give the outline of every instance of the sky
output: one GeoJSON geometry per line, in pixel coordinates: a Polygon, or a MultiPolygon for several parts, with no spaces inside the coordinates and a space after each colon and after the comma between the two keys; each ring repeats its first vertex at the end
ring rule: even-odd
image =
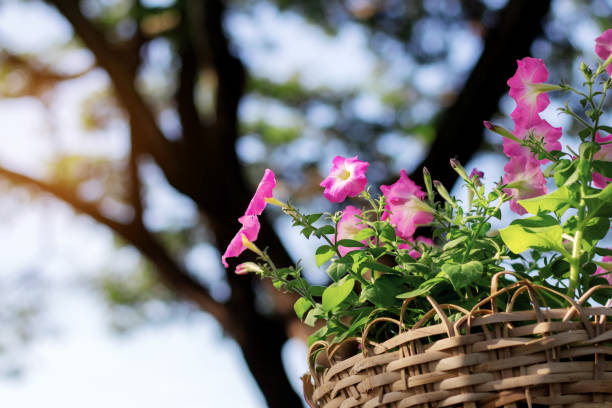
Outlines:
{"type": "MultiPolygon", "coordinates": [[[[156,324],[142,326],[119,336],[111,330],[108,309],[89,283],[107,272],[124,273],[138,264],[138,255],[130,248],[117,249],[112,233],[84,216],[76,216],[69,207],[45,195],[31,202],[17,191],[0,199],[0,285],[17,280],[34,272],[44,286],[24,296],[33,296],[40,307],[40,316],[36,318],[36,336],[30,344],[20,345],[14,338],[11,358],[24,369],[19,377],[0,377],[0,394],[5,405],[13,407],[62,406],[66,408],[87,407],[224,407],[228,406],[265,407],[265,403],[246,368],[236,344],[225,336],[216,322],[204,313],[194,311],[172,319],[160,319],[156,324]]],[[[358,26],[346,25],[334,40],[293,13],[281,14],[270,7],[260,7],[251,15],[232,14],[226,26],[251,70],[265,76],[287,79],[298,73],[306,86],[348,88],[369,81],[375,68],[373,56],[365,49],[366,37],[358,26]],[[316,55],[321,62],[317,69],[307,68],[316,55]],[[298,51],[294,45],[296,37],[302,42],[298,51]]],[[[55,152],[96,153],[121,158],[128,149],[125,123],[113,122],[103,134],[84,134],[76,112],[87,95],[108,88],[108,76],[98,69],[59,88],[48,110],[35,99],[0,100],[0,164],[36,177],[44,176],[47,163],[55,152]]],[[[38,52],[67,41],[73,35],[70,26],[48,7],[39,2],[0,2],[0,42],[18,51],[38,52]]],[[[155,166],[143,166],[142,173],[148,188],[147,226],[154,230],[192,222],[198,214],[193,203],[170,188],[155,166]]],[[[228,294],[216,249],[200,244],[187,256],[188,267],[210,286],[214,295],[222,298],[228,294]]],[[[289,377],[300,394],[299,378],[306,370],[306,345],[292,339],[282,350],[289,377]]],[[[378,141],[376,149],[392,151],[400,144],[405,154],[398,154],[396,166],[410,170],[415,154],[424,152],[424,145],[390,134],[378,141]]],[[[246,99],[241,106],[241,118],[271,117],[278,122],[296,120],[288,110],[246,99]]],[[[466,33],[457,36],[451,59],[458,64],[470,65],[478,56],[481,44],[466,33]]],[[[304,257],[306,266],[313,267],[311,245],[298,242],[285,223],[279,222],[277,228],[296,257],[304,257]]],[[[485,180],[492,183],[502,175],[498,156],[482,154],[466,165],[486,171],[485,180]]],[[[63,56],[60,63],[68,72],[86,68],[93,61],[90,53],[74,50],[63,56]]],[[[259,160],[263,153],[256,139],[242,138],[237,147],[240,158],[246,162],[259,160]]],[[[422,88],[433,92],[447,85],[438,68],[418,73],[422,88]]],[[[365,92],[355,107],[365,116],[384,114],[374,97],[365,92]]],[[[597,33],[586,23],[577,27],[575,41],[587,50],[597,33]]],[[[414,68],[411,60],[401,60],[388,75],[406,75],[414,68]]],[[[572,13],[569,1],[556,1],[557,14],[572,13]]],[[[545,113],[553,125],[562,125],[563,119],[554,114],[555,104],[545,113]]],[[[331,120],[324,109],[310,114],[318,121],[331,120]]],[[[317,146],[304,146],[304,154],[313,154],[317,146]]],[[[509,112],[513,107],[503,100],[502,109],[509,112]]],[[[154,306],[147,313],[164,315],[154,306]]],[[[167,0],[148,0],[162,6],[167,0]]],[[[109,203],[108,211],[122,211],[109,203]]],[[[163,55],[163,43],[158,50],[163,55]]]]}

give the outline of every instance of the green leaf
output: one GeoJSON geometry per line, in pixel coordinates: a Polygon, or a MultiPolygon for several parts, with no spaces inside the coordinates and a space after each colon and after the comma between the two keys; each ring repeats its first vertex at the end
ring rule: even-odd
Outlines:
{"type": "Polygon", "coordinates": [[[395,297],[402,291],[403,281],[402,277],[390,275],[382,275],[371,284],[363,289],[360,298],[363,301],[367,300],[371,302],[376,306],[388,310],[393,308],[396,302],[395,297]]]}
{"type": "Polygon", "coordinates": [[[482,276],[483,270],[484,269],[482,263],[478,261],[471,261],[465,264],[461,264],[450,263],[442,265],[442,272],[448,277],[456,291],[469,286],[475,281],[482,276]]]}
{"type": "Polygon", "coordinates": [[[344,282],[340,281],[331,285],[323,292],[322,299],[322,306],[323,310],[328,311],[332,309],[337,306],[345,300],[351,293],[355,283],[355,279],[346,279],[344,282]]]}
{"type": "Polygon", "coordinates": [[[322,215],[321,213],[317,213],[319,214],[315,214],[307,215],[306,217],[307,223],[312,224],[318,220],[322,215]]]}
{"type": "Polygon", "coordinates": [[[331,246],[327,245],[322,245],[324,246],[319,247],[316,251],[315,257],[317,266],[319,267],[329,260],[334,256],[335,252],[333,248],[331,246]]]}
{"type": "Polygon", "coordinates": [[[467,234],[458,238],[452,240],[446,243],[443,247],[442,251],[447,251],[458,246],[464,242],[468,239],[468,238],[467,234]]]}
{"type": "Polygon", "coordinates": [[[612,256],[612,249],[597,247],[595,248],[595,252],[597,255],[604,256],[612,256]]]}
{"type": "Polygon", "coordinates": [[[606,217],[594,217],[589,220],[585,226],[583,234],[583,238],[588,241],[598,241],[604,238],[607,234],[610,228],[610,220],[606,217]]]}
{"type": "Polygon", "coordinates": [[[448,279],[444,277],[436,277],[422,283],[418,288],[408,292],[406,292],[396,296],[396,298],[403,299],[411,298],[427,294],[437,285],[444,282],[448,282],[448,279]]]}
{"type": "Polygon", "coordinates": [[[593,163],[593,170],[603,175],[603,176],[612,178],[612,162],[606,161],[594,160],[593,163]]]}
{"type": "Polygon", "coordinates": [[[587,204],[588,208],[588,212],[591,217],[600,216],[609,217],[612,212],[612,184],[608,184],[605,188],[589,198],[586,199],[587,204]]]}
{"type": "Polygon", "coordinates": [[[307,298],[301,297],[295,302],[294,307],[294,309],[299,319],[301,320],[305,312],[306,313],[313,305],[307,298]]]}
{"type": "Polygon", "coordinates": [[[325,340],[328,330],[328,326],[324,326],[319,329],[309,336],[308,341],[308,346],[312,345],[315,342],[321,340],[325,340]]]}
{"type": "Polygon", "coordinates": [[[536,215],[540,212],[549,212],[556,211],[563,207],[568,207],[573,204],[570,191],[567,186],[562,186],[553,192],[548,194],[532,198],[517,201],[519,204],[525,208],[525,210],[532,214],[536,215]]]}
{"type": "Polygon", "coordinates": [[[305,320],[304,318],[304,323],[311,327],[315,325],[315,324],[318,319],[318,315],[320,312],[320,310],[316,308],[310,310],[307,314],[305,320]]]}
{"type": "Polygon", "coordinates": [[[308,291],[311,296],[315,296],[319,297],[322,296],[323,293],[326,288],[326,286],[322,286],[315,285],[308,287],[308,291]]]}
{"type": "Polygon", "coordinates": [[[360,262],[360,267],[363,268],[367,268],[372,270],[377,271],[394,274],[396,274],[399,272],[394,269],[386,265],[376,262],[366,261],[361,263],[360,262]]]}
{"type": "Polygon", "coordinates": [[[338,281],[346,275],[348,268],[347,264],[341,263],[336,261],[331,264],[327,269],[327,273],[333,281],[338,281]]]}
{"type": "Polygon", "coordinates": [[[396,240],[396,236],[395,229],[389,223],[385,223],[381,231],[380,236],[382,242],[395,242],[396,240]]]}
{"type": "Polygon", "coordinates": [[[337,242],[338,247],[339,246],[348,247],[363,248],[364,244],[361,242],[351,239],[342,239],[337,242]]]}
{"type": "Polygon", "coordinates": [[[612,133],[612,127],[609,126],[599,125],[598,128],[599,129],[603,130],[608,133],[612,133]]]}
{"type": "Polygon", "coordinates": [[[373,236],[376,233],[370,228],[365,228],[361,230],[353,237],[357,241],[363,241],[373,236]]]}
{"type": "Polygon", "coordinates": [[[325,225],[322,227],[317,229],[316,231],[316,235],[319,237],[323,236],[321,235],[327,235],[336,233],[335,232],[335,230],[333,226],[331,225],[325,225]]]}
{"type": "Polygon", "coordinates": [[[512,252],[517,254],[534,247],[550,250],[566,251],[562,244],[562,239],[563,229],[552,216],[546,215],[514,220],[508,227],[499,230],[501,236],[504,242],[512,252]]]}

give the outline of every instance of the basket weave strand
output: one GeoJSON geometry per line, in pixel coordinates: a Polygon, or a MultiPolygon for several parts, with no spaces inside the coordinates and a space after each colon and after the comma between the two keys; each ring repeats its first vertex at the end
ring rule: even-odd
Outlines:
{"type": "Polygon", "coordinates": [[[427,298],[433,308],[410,329],[405,327],[403,316],[410,299],[404,303],[399,321],[386,317],[372,320],[361,336],[330,346],[323,342],[316,342],[309,350],[310,378],[304,378],[306,399],[312,408],[386,407],[393,408],[422,407],[491,407],[544,406],[558,408],[612,407],[612,300],[603,307],[583,307],[596,290],[611,287],[602,285],[592,288],[577,301],[550,289],[522,280],[501,289],[498,284],[500,276],[512,272],[501,272],[493,276],[490,295],[469,311],[453,305],[438,305],[433,298],[427,298]],[[397,325],[399,333],[379,344],[368,340],[368,331],[381,322],[397,325]],[[565,299],[571,306],[565,309],[551,309],[546,306],[543,291],[565,299]],[[520,295],[528,296],[533,309],[513,311],[515,303],[520,295]],[[497,299],[502,294],[511,295],[504,311],[497,310],[497,299]],[[346,357],[341,350],[359,344],[362,352],[346,357]],[[453,324],[445,313],[445,309],[464,315],[453,324]],[[322,350],[326,363],[317,366],[314,360],[322,350]],[[435,315],[439,318],[440,324],[427,325],[435,315]]]}

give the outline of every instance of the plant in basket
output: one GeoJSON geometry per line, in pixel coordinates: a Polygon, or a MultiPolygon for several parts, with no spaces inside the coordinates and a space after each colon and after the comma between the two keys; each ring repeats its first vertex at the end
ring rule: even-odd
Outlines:
{"type": "Polygon", "coordinates": [[[351,202],[336,213],[307,214],[274,198],[275,175],[268,169],[243,217],[238,220],[242,225],[222,258],[235,257],[248,249],[257,255],[256,261],[239,264],[237,274],[254,273],[272,280],[277,289],[300,294],[294,306],[297,316],[309,325],[318,328],[309,339],[310,374],[305,379],[305,396],[312,407],[513,406],[524,404],[531,406],[581,407],[612,406],[612,286],[612,251],[600,243],[609,233],[612,208],[612,127],[605,124],[606,96],[612,84],[612,28],[597,38],[595,51],[601,60],[594,69],[582,64],[583,86],[547,84],[548,74],[544,61],[528,57],[518,61],[517,72],[507,81],[516,106],[511,115],[514,131],[485,121],[485,127],[503,138],[503,151],[508,158],[503,178],[488,189],[482,181],[485,175],[477,169],[466,170],[458,161],[449,160],[467,191],[467,201],[458,201],[424,169],[422,187],[409,178],[403,169],[397,182],[377,188],[367,185],[368,163],[355,158],[335,157],[329,175],[321,182],[324,196],[333,203],[351,202]],[[267,204],[278,205],[307,239],[315,237],[323,242],[314,255],[318,266],[326,265],[331,282],[328,286],[314,286],[304,279],[301,266],[278,267],[256,243],[260,216],[267,204]],[[566,92],[578,109],[568,103],[559,111],[579,124],[579,145],[574,148],[560,144],[563,130],[548,123],[539,114],[549,106],[549,92],[566,92]],[[498,230],[492,228],[493,220],[501,221],[503,206],[522,216],[498,230]],[[419,236],[417,228],[428,225],[431,236],[419,236]]]}

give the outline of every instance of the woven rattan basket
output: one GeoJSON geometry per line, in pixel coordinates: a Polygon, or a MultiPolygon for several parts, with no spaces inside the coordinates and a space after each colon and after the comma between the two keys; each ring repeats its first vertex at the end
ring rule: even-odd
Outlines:
{"type": "Polygon", "coordinates": [[[559,293],[526,281],[520,281],[498,290],[498,279],[504,272],[493,277],[490,296],[469,311],[450,305],[439,305],[429,297],[432,310],[410,329],[406,329],[401,321],[381,317],[370,323],[361,337],[348,340],[339,345],[329,346],[323,342],[314,343],[309,350],[310,373],[304,377],[304,394],[311,407],[333,408],[364,407],[491,407],[546,406],[563,408],[612,407],[612,310],[609,302],[603,307],[582,307],[586,300],[597,290],[608,286],[600,286],[590,289],[581,299],[574,301],[559,293]],[[368,333],[376,324],[397,324],[400,333],[381,343],[368,342],[368,333]],[[543,291],[565,298],[572,306],[566,309],[550,309],[543,304],[543,291]],[[529,296],[532,310],[513,311],[515,301],[520,295],[529,296]],[[506,311],[497,311],[498,298],[503,294],[508,298],[506,311]],[[449,310],[463,314],[453,325],[444,312],[449,310]],[[435,315],[443,323],[431,324],[435,315]],[[352,349],[354,356],[346,356],[346,349],[352,349]]]}

